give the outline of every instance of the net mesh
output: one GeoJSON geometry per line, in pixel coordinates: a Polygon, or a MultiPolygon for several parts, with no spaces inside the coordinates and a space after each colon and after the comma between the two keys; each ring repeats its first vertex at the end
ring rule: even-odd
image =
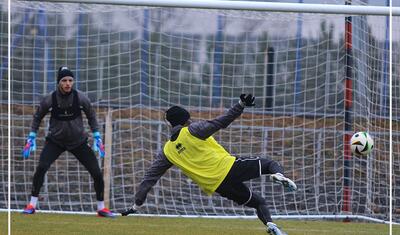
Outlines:
{"type": "MultiPolygon", "coordinates": [[[[58,66],[66,65],[75,72],[75,87],[87,94],[95,106],[100,124],[105,126],[105,114],[112,112],[112,150],[112,161],[110,209],[119,210],[132,204],[134,195],[146,169],[167,139],[169,130],[163,120],[163,112],[171,105],[185,106],[195,119],[212,119],[237,102],[240,93],[253,93],[257,98],[256,108],[249,108],[230,127],[215,134],[215,138],[232,154],[239,157],[270,157],[282,163],[287,176],[293,179],[300,189],[295,193],[288,193],[264,177],[248,183],[251,188],[265,197],[274,215],[321,215],[342,213],[344,156],[343,143],[345,116],[344,100],[345,78],[344,15],[301,14],[136,7],[75,4],[33,3],[17,1],[12,3],[11,42],[11,78],[7,78],[7,33],[6,7],[1,4],[1,52],[2,64],[0,76],[1,117],[0,122],[1,141],[0,208],[6,208],[7,154],[7,80],[11,79],[12,101],[11,150],[12,170],[11,175],[12,209],[22,209],[29,200],[33,173],[37,164],[47,131],[49,114],[43,121],[38,134],[38,150],[27,160],[22,159],[21,150],[27,136],[34,111],[42,96],[51,92],[56,86],[55,76],[58,66]]],[[[387,16],[352,16],[353,42],[353,84],[352,131],[367,131],[374,137],[375,149],[368,157],[352,156],[350,162],[351,213],[385,219],[389,216],[389,53],[387,16]]],[[[216,195],[211,197],[204,195],[193,182],[173,166],[151,190],[140,213],[166,215],[255,215],[254,210],[239,206],[216,195]]],[[[94,211],[96,206],[93,182],[88,173],[71,154],[65,153],[49,169],[39,199],[39,210],[74,211],[94,211]]],[[[400,166],[399,106],[400,58],[400,18],[393,16],[393,130],[394,184],[399,184],[400,166]]],[[[400,207],[400,190],[395,188],[393,196],[395,208],[400,207]]]]}

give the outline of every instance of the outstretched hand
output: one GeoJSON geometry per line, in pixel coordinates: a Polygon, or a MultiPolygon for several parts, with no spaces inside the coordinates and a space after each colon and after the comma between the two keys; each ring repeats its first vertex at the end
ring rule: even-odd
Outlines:
{"type": "Polygon", "coordinates": [[[246,106],[255,106],[255,97],[251,94],[241,94],[240,97],[240,102],[243,107],[246,106]]]}

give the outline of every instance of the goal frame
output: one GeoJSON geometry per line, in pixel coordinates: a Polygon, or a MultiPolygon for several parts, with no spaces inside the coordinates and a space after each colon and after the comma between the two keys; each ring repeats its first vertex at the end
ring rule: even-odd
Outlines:
{"type": "MultiPolygon", "coordinates": [[[[209,9],[240,10],[260,11],[298,13],[332,14],[357,15],[397,16],[400,16],[400,7],[363,6],[340,5],[324,4],[312,4],[290,3],[259,2],[241,1],[231,1],[223,0],[219,1],[205,0],[189,0],[187,1],[171,0],[103,0],[44,0],[44,2],[63,3],[105,4],[108,5],[123,5],[136,6],[159,7],[184,8],[209,9]]],[[[368,217],[366,216],[352,215],[321,215],[309,216],[305,215],[287,216],[273,216],[274,218],[283,219],[347,219],[364,220],[374,222],[388,223],[386,221],[368,217]]],[[[205,217],[226,218],[226,216],[193,216],[196,217],[205,217]]],[[[161,215],[139,215],[142,216],[163,216],[161,215]]],[[[243,218],[243,216],[229,216],[236,218],[243,218]]],[[[48,211],[45,213],[55,213],[57,212],[48,211]]],[[[182,217],[191,217],[189,216],[175,215],[182,217]]],[[[249,216],[248,218],[256,218],[253,216],[249,216]]],[[[31,0],[35,2],[40,0],[31,0]]],[[[110,134],[106,132],[106,136],[110,134]]]]}

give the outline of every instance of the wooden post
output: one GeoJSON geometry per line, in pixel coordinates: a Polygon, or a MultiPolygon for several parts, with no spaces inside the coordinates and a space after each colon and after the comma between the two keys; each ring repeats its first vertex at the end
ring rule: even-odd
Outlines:
{"type": "Polygon", "coordinates": [[[104,171],[103,175],[104,181],[104,196],[105,206],[110,209],[110,194],[111,176],[112,172],[111,174],[112,167],[111,169],[112,157],[112,111],[113,110],[109,109],[106,116],[105,127],[105,148],[104,167],[104,171]]]}

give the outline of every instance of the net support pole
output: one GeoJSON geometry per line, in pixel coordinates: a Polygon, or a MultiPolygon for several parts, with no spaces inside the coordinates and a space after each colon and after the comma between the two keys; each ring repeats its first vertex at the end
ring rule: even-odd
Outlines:
{"type": "Polygon", "coordinates": [[[111,166],[112,160],[112,111],[113,110],[109,109],[106,115],[105,126],[105,146],[104,169],[103,175],[104,181],[104,198],[105,206],[110,209],[110,198],[111,180],[111,176],[112,170],[111,166]]]}
{"type": "Polygon", "coordinates": [[[141,43],[140,54],[141,58],[140,63],[141,72],[140,70],[140,87],[141,91],[140,96],[140,105],[144,105],[147,104],[147,100],[149,100],[149,65],[150,64],[149,57],[149,52],[150,30],[150,12],[147,8],[143,12],[143,23],[142,27],[143,27],[141,43]]]}
{"type": "Polygon", "coordinates": [[[44,10],[39,10],[35,15],[35,22],[37,26],[37,30],[35,31],[33,39],[34,39],[33,43],[35,49],[34,50],[33,58],[34,64],[33,80],[32,84],[33,92],[33,101],[40,99],[40,95],[43,91],[39,81],[42,79],[44,72],[44,66],[42,61],[45,56],[44,52],[45,42],[44,38],[45,34],[46,24],[47,24],[44,10]]]}
{"type": "MultiPolygon", "coordinates": [[[[29,19],[29,11],[25,10],[23,19],[23,23],[19,26],[17,31],[13,34],[10,34],[11,39],[10,37],[11,42],[9,50],[10,50],[10,54],[13,55],[13,51],[17,48],[20,43],[22,36],[21,36],[25,30],[25,26],[29,19]]],[[[8,76],[7,72],[8,68],[8,59],[7,57],[3,57],[2,61],[1,59],[2,64],[0,64],[0,82],[3,78],[8,76]]],[[[6,88],[3,89],[3,83],[0,83],[0,90],[6,90],[4,89],[6,88]]]]}
{"type": "MultiPolygon", "coordinates": [[[[383,63],[382,68],[383,66],[382,78],[381,99],[381,113],[385,116],[389,116],[389,106],[388,93],[389,86],[388,82],[389,78],[389,69],[388,71],[389,64],[389,16],[386,16],[385,23],[385,38],[383,54],[383,63]]],[[[389,5],[389,0],[387,0],[385,4],[389,5]]]]}
{"type": "Polygon", "coordinates": [[[218,15],[217,22],[217,27],[216,38],[214,44],[215,45],[214,50],[213,70],[213,74],[212,81],[213,79],[212,93],[213,101],[212,103],[213,107],[218,107],[222,104],[221,100],[222,80],[222,74],[223,52],[223,34],[225,22],[225,20],[224,16],[220,15],[218,15]]]}
{"type": "Polygon", "coordinates": [[[275,55],[274,48],[272,47],[268,47],[266,55],[267,66],[266,67],[266,73],[265,71],[266,77],[265,96],[265,108],[268,112],[273,110],[273,98],[274,78],[274,67],[275,61],[274,63],[275,55]]]}
{"type": "MultiPolygon", "coordinates": [[[[344,96],[345,100],[344,112],[344,116],[345,121],[344,126],[344,161],[343,184],[343,204],[342,211],[345,213],[351,213],[351,151],[350,144],[352,124],[352,118],[351,114],[353,97],[352,82],[353,78],[352,63],[352,17],[348,15],[345,19],[345,92],[344,96]]],[[[346,0],[346,5],[350,5],[352,0],[346,0]]]]}
{"type": "Polygon", "coordinates": [[[83,14],[81,13],[79,13],[78,18],[77,30],[76,43],[76,49],[75,54],[76,52],[75,69],[76,73],[75,74],[74,81],[76,89],[79,89],[80,78],[79,73],[81,61],[81,49],[79,48],[82,48],[81,32],[83,31],[83,14]]]}
{"type": "Polygon", "coordinates": [[[55,59],[50,49],[48,48],[52,48],[51,42],[52,41],[47,38],[49,37],[47,29],[46,28],[45,35],[45,52],[46,58],[44,64],[45,62],[45,78],[47,85],[44,94],[46,94],[50,91],[55,89],[56,87],[55,72],[54,72],[56,68],[54,63],[55,59]]]}
{"type": "MultiPolygon", "coordinates": [[[[297,17],[296,48],[295,72],[295,77],[294,90],[295,92],[293,104],[294,104],[294,111],[296,114],[299,109],[299,103],[301,103],[302,78],[301,74],[302,68],[301,59],[302,61],[301,47],[302,49],[302,21],[303,23],[302,17],[302,13],[299,13],[297,17]]],[[[299,0],[299,3],[303,3],[303,0],[299,0]]]]}

